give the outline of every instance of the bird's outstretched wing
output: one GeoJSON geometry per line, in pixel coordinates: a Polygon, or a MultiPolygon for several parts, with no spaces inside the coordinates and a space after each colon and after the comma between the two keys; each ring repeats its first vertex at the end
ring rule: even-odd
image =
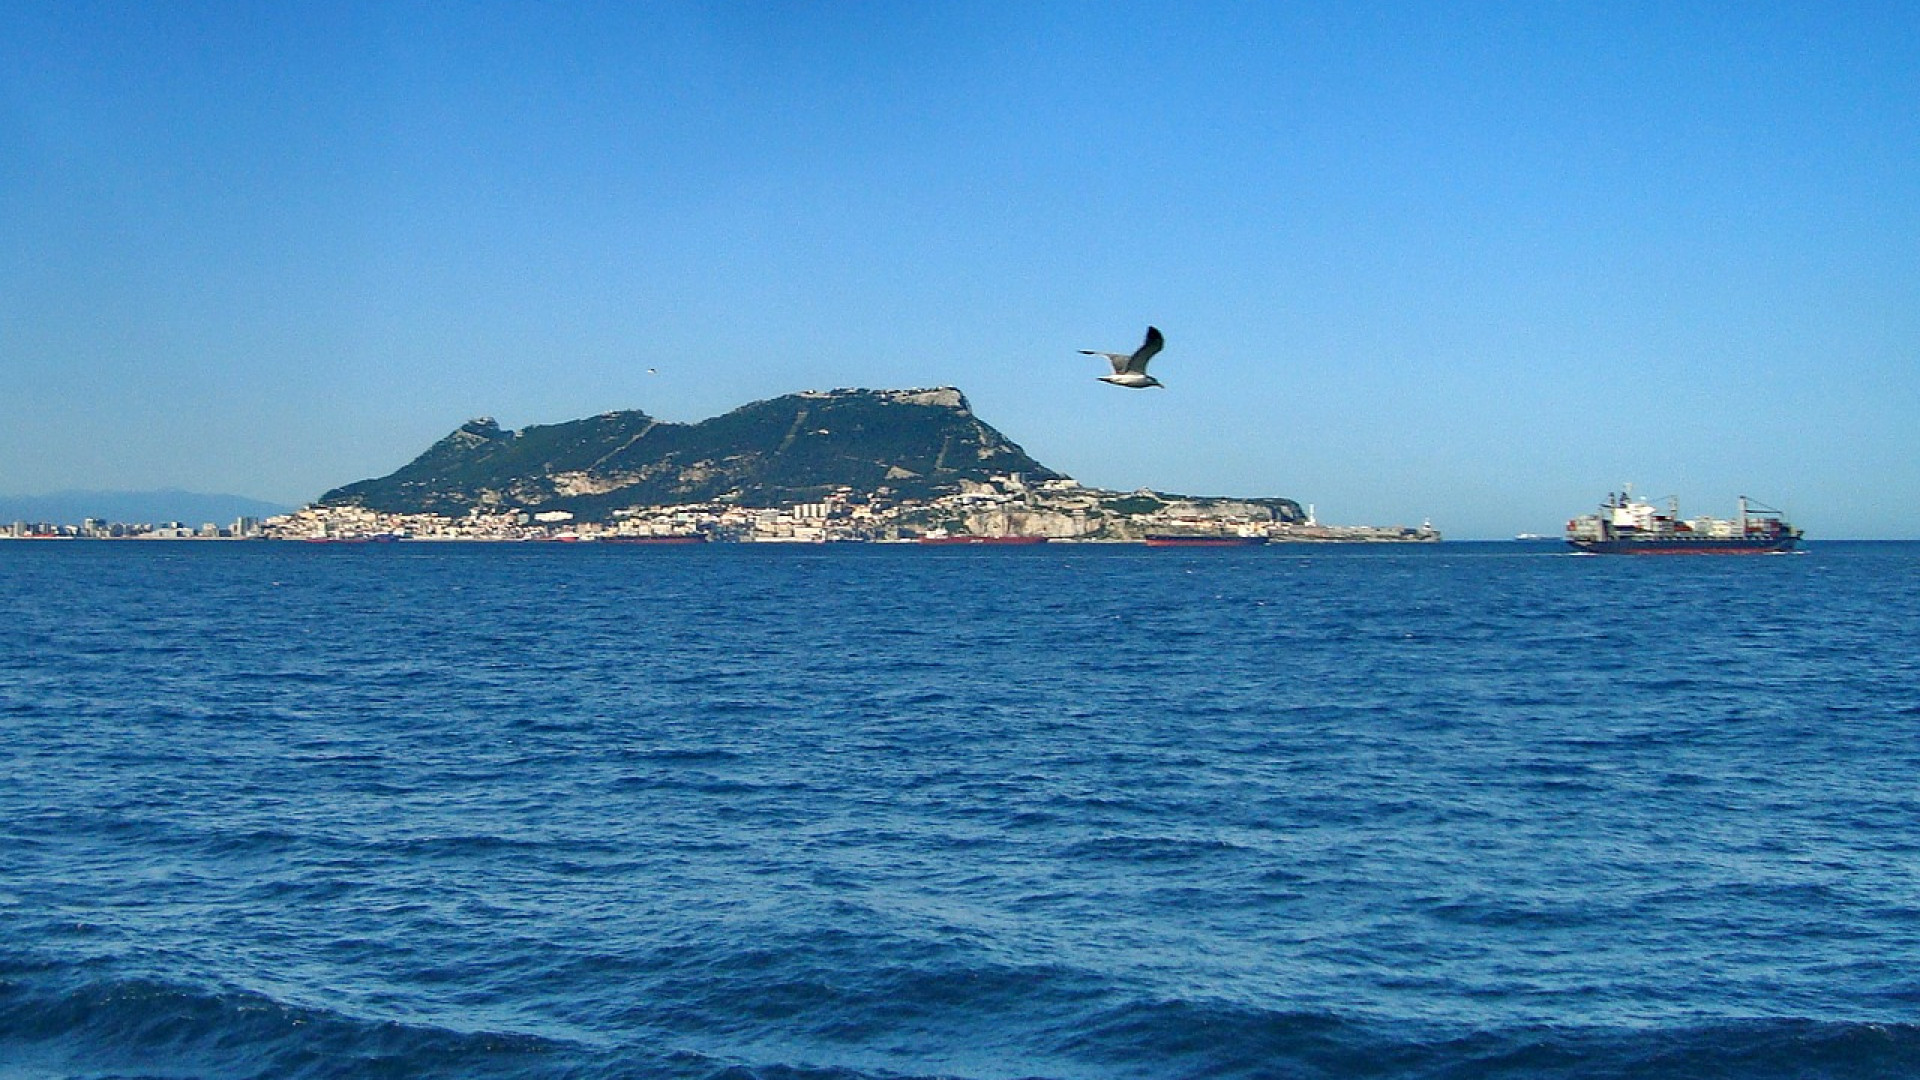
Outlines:
{"type": "Polygon", "coordinates": [[[1078,351],[1084,354],[1105,357],[1109,362],[1115,375],[1125,373],[1131,360],[1130,355],[1083,349],[1078,351]]]}
{"type": "Polygon", "coordinates": [[[1116,373],[1120,373],[1124,370],[1144,374],[1148,361],[1160,352],[1164,346],[1164,337],[1156,327],[1149,325],[1143,343],[1130,357],[1125,358],[1125,368],[1121,367],[1120,360],[1116,358],[1116,373]]]}
{"type": "Polygon", "coordinates": [[[1122,354],[1093,350],[1077,350],[1083,354],[1105,357],[1109,362],[1115,375],[1134,374],[1143,374],[1148,361],[1160,352],[1164,346],[1164,335],[1155,327],[1149,325],[1143,343],[1133,354],[1122,354]]]}

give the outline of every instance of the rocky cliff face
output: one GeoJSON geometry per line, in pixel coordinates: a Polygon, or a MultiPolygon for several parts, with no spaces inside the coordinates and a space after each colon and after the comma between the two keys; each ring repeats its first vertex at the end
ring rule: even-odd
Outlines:
{"type": "Polygon", "coordinates": [[[320,505],[355,505],[386,512],[461,515],[472,509],[569,510],[582,519],[598,519],[626,506],[728,501],[746,506],[774,506],[817,501],[839,488],[919,500],[958,491],[962,484],[1016,472],[1034,481],[1059,477],[973,414],[957,388],[919,390],[843,390],[801,393],[752,404],[694,425],[659,421],[640,411],[614,412],[566,423],[508,431],[487,417],[469,421],[391,475],[347,485],[324,494],[320,505]]]}

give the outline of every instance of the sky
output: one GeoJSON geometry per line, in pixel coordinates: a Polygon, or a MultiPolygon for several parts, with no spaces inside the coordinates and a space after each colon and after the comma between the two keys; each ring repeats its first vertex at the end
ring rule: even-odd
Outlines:
{"type": "Polygon", "coordinates": [[[488,3],[0,0],[0,493],[181,488],[304,504],[336,485],[392,472],[471,416],[518,428],[627,408],[686,423],[801,389],[959,386],[977,414],[1047,466],[1106,489],[1295,498],[1329,524],[1432,524],[1454,539],[1552,533],[1620,487],[1725,517],[1742,494],[1783,509],[1814,538],[1920,538],[1920,5],[1907,2],[1189,2],[488,3]],[[1152,370],[1167,388],[1132,391],[1097,382],[1105,363],[1075,350],[1131,351],[1151,322],[1168,340],[1152,370]]]}

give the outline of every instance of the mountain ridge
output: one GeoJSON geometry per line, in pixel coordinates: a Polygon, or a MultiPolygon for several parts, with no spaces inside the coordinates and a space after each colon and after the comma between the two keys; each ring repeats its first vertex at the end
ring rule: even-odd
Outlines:
{"type": "Polygon", "coordinates": [[[0,523],[19,521],[78,525],[90,517],[106,521],[157,523],[175,521],[195,526],[208,522],[225,525],[241,517],[264,518],[289,512],[293,507],[246,496],[221,493],[204,493],[169,488],[146,490],[94,490],[70,489],[39,495],[0,495],[0,523]]]}
{"type": "Polygon", "coordinates": [[[766,507],[818,501],[838,491],[911,500],[950,494],[998,475],[1019,474],[1035,481],[1064,479],[975,415],[964,395],[954,386],[901,390],[848,389],[805,391],[750,403],[692,424],[662,421],[637,408],[511,431],[487,416],[468,420],[394,473],[337,487],[320,497],[321,507],[355,506],[388,513],[429,513],[451,516],[511,506],[533,512],[566,511],[583,520],[603,519],[624,506],[719,502],[766,507]]]}

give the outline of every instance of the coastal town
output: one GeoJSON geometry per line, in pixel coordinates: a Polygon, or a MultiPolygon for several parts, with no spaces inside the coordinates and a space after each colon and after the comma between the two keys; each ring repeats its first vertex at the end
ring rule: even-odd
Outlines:
{"type": "Polygon", "coordinates": [[[1084,487],[1071,479],[1053,478],[1030,484],[1016,473],[962,484],[959,491],[924,501],[897,500],[841,489],[816,502],[753,508],[723,501],[671,506],[634,506],[614,511],[609,520],[585,520],[566,510],[532,510],[509,506],[479,507],[461,516],[382,512],[351,504],[314,504],[288,514],[228,523],[136,525],[89,519],[77,525],[16,522],[0,531],[2,539],[262,540],[322,542],[412,541],[555,542],[907,542],[1014,538],[1032,541],[1131,543],[1154,537],[1314,543],[1432,542],[1441,536],[1428,522],[1419,526],[1325,525],[1289,501],[1180,497],[1144,490],[1126,493],[1084,487]]]}

